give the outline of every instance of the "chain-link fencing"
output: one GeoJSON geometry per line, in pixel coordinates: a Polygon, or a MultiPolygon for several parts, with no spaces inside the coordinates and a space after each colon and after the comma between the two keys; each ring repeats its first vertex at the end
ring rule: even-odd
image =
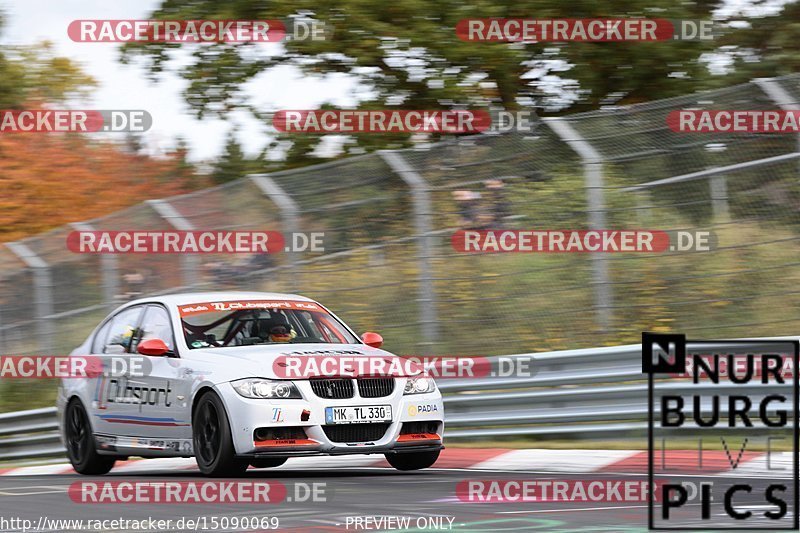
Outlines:
{"type": "Polygon", "coordinates": [[[155,199],[100,219],[87,221],[0,247],[0,353],[64,352],[73,349],[114,305],[140,296],[190,290],[259,290],[300,293],[322,301],[359,331],[376,330],[386,338],[386,348],[399,353],[485,355],[586,347],[635,341],[642,330],[690,332],[693,337],[738,337],[792,334],[800,317],[799,260],[800,163],[797,134],[679,133],[668,128],[666,115],[679,109],[799,109],[800,76],[789,76],[644,104],[544,120],[535,132],[486,134],[449,140],[422,148],[374,153],[304,168],[244,178],[222,186],[176,197],[155,199]],[[711,230],[718,246],[710,252],[669,252],[658,254],[464,254],[450,245],[453,232],[464,227],[526,229],[604,229],[711,230]],[[260,255],[76,255],[66,248],[66,235],[73,230],[272,230],[284,232],[324,232],[325,251],[260,255]]]}

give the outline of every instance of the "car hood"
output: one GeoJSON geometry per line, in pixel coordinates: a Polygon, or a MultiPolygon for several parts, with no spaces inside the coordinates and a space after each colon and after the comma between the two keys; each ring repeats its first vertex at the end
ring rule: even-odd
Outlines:
{"type": "MultiPolygon", "coordinates": [[[[384,360],[377,366],[383,368],[393,368],[394,371],[378,374],[398,376],[418,373],[415,367],[403,366],[403,372],[397,372],[397,365],[392,366],[391,362],[403,359],[387,351],[360,344],[337,344],[316,343],[312,344],[278,344],[196,349],[189,352],[187,360],[205,363],[213,368],[218,378],[225,374],[226,379],[216,379],[217,382],[248,377],[260,377],[278,379],[287,378],[285,363],[291,359],[299,359],[304,368],[314,368],[312,364],[332,357],[348,371],[342,374],[354,377],[361,375],[375,375],[368,372],[359,372],[359,368],[364,368],[369,365],[368,358],[380,358],[384,360]],[[366,361],[360,365],[349,365],[348,361],[366,361]]],[[[303,373],[303,377],[299,378],[295,375],[289,375],[293,379],[308,379],[309,375],[303,373]]]]}

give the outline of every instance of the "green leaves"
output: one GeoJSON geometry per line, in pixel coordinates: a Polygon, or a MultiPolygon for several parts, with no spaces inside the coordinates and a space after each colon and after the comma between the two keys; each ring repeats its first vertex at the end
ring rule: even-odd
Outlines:
{"type": "Polygon", "coordinates": [[[61,103],[68,100],[85,98],[96,85],[96,81],[82,71],[79,65],[67,58],[55,55],[52,43],[45,41],[31,46],[6,47],[5,52],[0,54],[0,108],[16,108],[32,102],[61,103]]]}
{"type": "MultiPolygon", "coordinates": [[[[535,106],[562,113],[593,109],[605,103],[625,104],[689,93],[706,83],[709,76],[700,56],[717,45],[709,42],[667,41],[651,43],[486,43],[461,41],[454,30],[459,21],[466,18],[503,17],[569,18],[586,17],[643,17],[677,19],[709,19],[720,0],[675,3],[671,0],[578,0],[565,3],[560,0],[477,0],[467,4],[454,0],[429,1],[417,0],[277,0],[273,1],[243,0],[221,3],[208,0],[166,0],[151,16],[158,19],[312,19],[325,24],[326,40],[287,40],[278,45],[226,44],[192,46],[190,60],[169,61],[174,44],[131,44],[124,46],[124,58],[143,57],[153,74],[172,67],[190,83],[184,96],[196,116],[221,115],[249,106],[241,89],[263,72],[290,65],[324,80],[327,74],[344,72],[358,80],[361,86],[370,89],[360,108],[393,106],[410,109],[501,106],[507,109],[535,106]],[[558,78],[569,81],[566,87],[558,86],[558,78]]],[[[397,145],[397,138],[352,136],[356,148],[369,150],[397,145]]],[[[294,159],[298,149],[313,149],[317,143],[277,134],[279,140],[289,139],[296,145],[291,151],[294,159]]],[[[401,142],[411,142],[408,135],[401,142]]]]}

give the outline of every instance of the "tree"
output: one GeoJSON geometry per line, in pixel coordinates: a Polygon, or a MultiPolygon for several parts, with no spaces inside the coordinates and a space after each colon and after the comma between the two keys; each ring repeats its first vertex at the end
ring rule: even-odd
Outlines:
{"type": "MultiPolygon", "coordinates": [[[[90,134],[29,133],[0,133],[0,185],[4,189],[0,199],[0,242],[15,240],[65,224],[97,217],[135,204],[153,196],[156,190],[159,197],[186,192],[204,184],[186,159],[185,145],[173,154],[160,158],[145,156],[132,149],[131,139],[116,142],[98,140],[90,134]]],[[[71,104],[84,100],[97,82],[71,60],[55,55],[51,43],[43,42],[32,46],[4,48],[0,53],[0,109],[36,108],[46,105],[71,104]]]]}
{"type": "Polygon", "coordinates": [[[248,173],[248,169],[251,165],[245,156],[241,147],[236,137],[236,129],[228,133],[223,153],[216,162],[211,176],[212,180],[216,184],[223,184],[242,177],[248,173]]]}
{"type": "MultiPolygon", "coordinates": [[[[154,196],[163,197],[190,191],[189,185],[173,178],[180,173],[180,161],[173,157],[155,158],[124,152],[116,143],[93,141],[77,134],[9,134],[0,136],[0,181],[4,191],[0,198],[0,242],[7,242],[51,229],[64,224],[98,217],[135,204],[154,196]]],[[[196,186],[195,180],[188,182],[196,186]]]]}
{"type": "MultiPolygon", "coordinates": [[[[199,117],[209,114],[223,116],[232,110],[250,108],[243,86],[264,72],[289,64],[302,70],[307,76],[319,79],[338,72],[354,76],[375,95],[367,102],[361,102],[361,108],[396,106],[411,109],[437,109],[457,106],[484,107],[497,104],[509,110],[534,105],[566,112],[595,108],[601,103],[631,103],[691,92],[704,75],[704,66],[697,60],[711,45],[702,42],[672,41],[650,43],[559,43],[522,44],[461,42],[454,29],[460,19],[491,17],[623,17],[644,16],[678,19],[708,18],[722,0],[704,0],[677,3],[671,0],[564,1],[558,0],[477,0],[466,4],[459,0],[426,1],[418,0],[279,0],[268,2],[250,0],[222,3],[211,0],[165,0],[151,16],[157,19],[266,19],[308,17],[323,22],[330,30],[323,41],[286,40],[284,53],[261,54],[249,44],[217,44],[191,48],[191,62],[182,61],[177,71],[190,83],[183,97],[199,117]],[[560,74],[574,81],[576,100],[565,99],[559,91],[551,92],[545,83],[547,75],[560,74]]],[[[154,75],[169,67],[171,51],[180,44],[138,43],[125,46],[124,61],[136,56],[144,57],[154,75]]],[[[369,150],[396,143],[397,139],[369,138],[355,137],[357,144],[369,150]]]]}
{"type": "Polygon", "coordinates": [[[8,55],[14,62],[23,67],[24,73],[21,81],[26,101],[38,101],[52,103],[85,99],[97,85],[96,80],[82,70],[80,66],[68,58],[55,55],[52,43],[48,41],[43,41],[35,45],[11,48],[8,55]]]}
{"type": "Polygon", "coordinates": [[[175,169],[173,175],[173,181],[178,184],[182,189],[193,189],[198,188],[198,178],[197,172],[195,167],[192,163],[188,161],[188,157],[189,149],[186,140],[182,137],[177,137],[175,149],[168,154],[175,162],[175,169]]]}
{"type": "Polygon", "coordinates": [[[798,73],[800,67],[800,3],[792,2],[785,5],[775,14],[747,19],[749,23],[745,28],[740,26],[731,29],[720,39],[718,53],[729,60],[728,75],[718,78],[726,83],[745,82],[754,78],[779,76],[798,73]]]}
{"type": "Polygon", "coordinates": [[[44,103],[55,104],[86,97],[91,89],[96,86],[96,81],[81,70],[79,65],[67,58],[54,55],[52,43],[45,41],[35,45],[25,46],[7,47],[0,52],[0,109],[12,109],[44,103]]]}

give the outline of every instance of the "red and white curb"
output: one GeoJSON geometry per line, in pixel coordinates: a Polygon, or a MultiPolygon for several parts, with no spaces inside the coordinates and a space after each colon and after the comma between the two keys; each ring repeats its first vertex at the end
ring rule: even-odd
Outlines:
{"type": "MultiPolygon", "coordinates": [[[[648,455],[647,451],[625,450],[591,450],[581,449],[563,450],[541,449],[463,448],[449,448],[444,450],[433,468],[520,472],[574,474],[585,473],[620,473],[647,474],[648,455]]],[[[738,449],[730,452],[711,450],[703,452],[701,463],[697,450],[668,450],[664,463],[668,472],[674,474],[711,475],[792,478],[792,454],[788,452],[773,452],[769,455],[758,452],[743,452],[740,458],[738,449]]],[[[286,464],[270,470],[300,470],[381,467],[391,468],[383,457],[372,455],[354,455],[333,457],[303,457],[290,459],[286,464]]],[[[194,458],[158,458],[143,460],[132,460],[117,463],[111,473],[153,473],[197,470],[194,458]]],[[[0,476],[64,475],[75,473],[69,464],[60,463],[4,469],[0,469],[0,476]]],[[[661,453],[656,452],[656,465],[662,465],[661,453]]]]}

